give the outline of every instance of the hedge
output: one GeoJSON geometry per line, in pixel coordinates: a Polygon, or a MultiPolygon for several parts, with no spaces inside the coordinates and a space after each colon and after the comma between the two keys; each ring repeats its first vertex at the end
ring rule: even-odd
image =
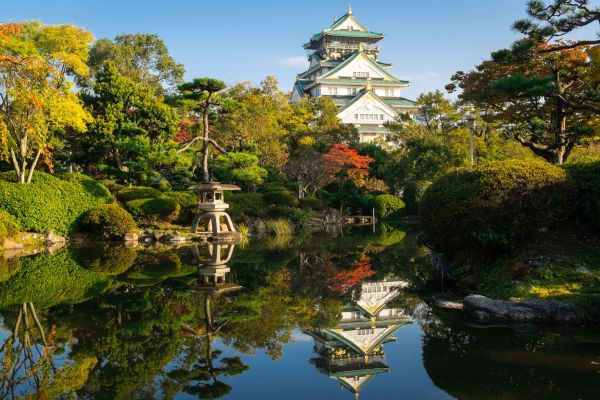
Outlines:
{"type": "Polygon", "coordinates": [[[376,213],[379,217],[384,218],[397,217],[404,208],[405,204],[400,198],[389,194],[381,194],[374,197],[373,203],[376,213]]]}
{"type": "Polygon", "coordinates": [[[131,214],[116,204],[104,204],[96,207],[85,214],[82,221],[82,228],[87,231],[97,233],[106,238],[114,239],[123,237],[127,233],[137,230],[137,226],[131,214]]]}
{"type": "Polygon", "coordinates": [[[509,249],[522,240],[548,226],[569,217],[575,195],[575,189],[571,180],[563,169],[541,161],[504,160],[470,168],[458,169],[448,173],[437,180],[426,190],[421,200],[419,213],[423,229],[430,244],[445,252],[451,254],[463,251],[483,251],[493,253],[509,249]]]}
{"type": "Polygon", "coordinates": [[[407,183],[404,187],[402,197],[406,205],[406,211],[412,214],[416,214],[418,211],[418,206],[423,195],[426,189],[430,186],[431,182],[427,181],[414,181],[407,183]]]}
{"type": "Polygon", "coordinates": [[[587,158],[576,162],[563,165],[566,170],[573,180],[577,190],[576,209],[576,215],[580,221],[586,223],[596,231],[600,233],[600,158],[587,158]]]}
{"type": "Polygon", "coordinates": [[[23,230],[40,232],[53,231],[62,235],[68,235],[77,231],[84,213],[100,204],[112,201],[112,196],[106,187],[97,181],[85,175],[77,173],[58,174],[54,176],[41,172],[35,172],[32,183],[28,184],[17,183],[14,172],[0,173],[0,207],[14,217],[23,230]]]}
{"type": "Polygon", "coordinates": [[[12,238],[18,235],[20,231],[20,227],[18,223],[13,216],[9,214],[4,210],[0,210],[0,245],[2,245],[7,238],[12,238]]]}
{"type": "Polygon", "coordinates": [[[129,201],[125,203],[127,210],[135,217],[148,220],[154,220],[158,219],[171,221],[179,217],[180,207],[179,203],[174,200],[162,198],[144,198],[129,201]]]}
{"type": "Polygon", "coordinates": [[[116,194],[117,199],[122,202],[127,202],[133,200],[142,199],[155,198],[159,197],[163,193],[159,190],[154,188],[142,186],[135,187],[126,188],[119,190],[116,194]]]}

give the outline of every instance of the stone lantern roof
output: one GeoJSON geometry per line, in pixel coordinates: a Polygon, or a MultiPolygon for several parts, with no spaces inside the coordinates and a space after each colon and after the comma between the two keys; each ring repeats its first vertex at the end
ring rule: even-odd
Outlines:
{"type": "Polygon", "coordinates": [[[188,187],[188,190],[199,192],[204,192],[225,191],[239,191],[242,189],[236,185],[228,184],[224,184],[217,182],[209,182],[207,183],[201,183],[188,187]]]}

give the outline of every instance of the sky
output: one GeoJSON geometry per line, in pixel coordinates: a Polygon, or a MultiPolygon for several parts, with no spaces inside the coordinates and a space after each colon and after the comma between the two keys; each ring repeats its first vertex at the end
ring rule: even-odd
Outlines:
{"type": "MultiPolygon", "coordinates": [[[[207,76],[221,79],[230,84],[247,80],[257,84],[268,75],[275,75],[282,90],[291,90],[296,74],[303,71],[308,64],[302,45],[314,34],[330,26],[335,16],[339,17],[346,13],[349,0],[256,0],[252,1],[224,0],[217,1],[197,0],[137,0],[0,0],[0,22],[35,20],[48,24],[72,23],[90,30],[96,38],[113,38],[120,33],[155,33],[164,40],[172,56],[186,67],[186,79],[207,76]]],[[[414,99],[421,93],[444,88],[455,71],[471,69],[489,56],[492,51],[507,47],[518,37],[510,28],[515,20],[525,17],[526,0],[351,0],[354,16],[369,30],[385,33],[379,59],[393,64],[392,73],[402,79],[411,80],[411,86],[403,91],[403,97],[414,99]]],[[[594,31],[583,31],[579,34],[589,37],[594,31]]]]}

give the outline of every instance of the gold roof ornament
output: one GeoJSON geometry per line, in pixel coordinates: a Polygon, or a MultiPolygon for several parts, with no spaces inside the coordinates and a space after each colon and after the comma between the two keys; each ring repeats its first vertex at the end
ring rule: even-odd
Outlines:
{"type": "Polygon", "coordinates": [[[351,5],[348,5],[348,15],[352,15],[352,10],[351,5]]]}

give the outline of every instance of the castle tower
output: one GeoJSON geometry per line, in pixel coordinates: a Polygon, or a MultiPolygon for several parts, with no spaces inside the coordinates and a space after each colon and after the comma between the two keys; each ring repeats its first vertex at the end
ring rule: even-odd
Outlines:
{"type": "Polygon", "coordinates": [[[390,73],[392,65],[378,60],[380,49],[380,41],[384,38],[383,34],[368,30],[357,20],[349,6],[347,13],[339,19],[335,19],[331,26],[312,36],[304,46],[308,53],[309,67],[307,71],[298,74],[291,95],[292,100],[297,100],[303,97],[313,97],[326,96],[331,98],[339,108],[339,118],[345,123],[355,125],[360,133],[360,142],[368,142],[376,140],[386,140],[388,131],[384,126],[385,122],[392,121],[401,113],[412,113],[415,108],[415,102],[401,97],[401,90],[409,85],[409,81],[401,80],[390,73]]]}

